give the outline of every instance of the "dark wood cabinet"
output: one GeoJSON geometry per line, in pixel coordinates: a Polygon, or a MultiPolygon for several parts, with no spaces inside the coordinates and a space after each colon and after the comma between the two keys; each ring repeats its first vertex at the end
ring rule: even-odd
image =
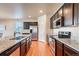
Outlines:
{"type": "Polygon", "coordinates": [[[30,25],[33,26],[37,26],[38,24],[38,22],[30,22],[30,25]]]}
{"type": "Polygon", "coordinates": [[[79,56],[79,52],[73,49],[66,45],[64,45],[64,56],[79,56]]]}
{"type": "Polygon", "coordinates": [[[78,26],[77,25],[79,26],[79,3],[75,3],[74,6],[74,25],[78,26]]]}
{"type": "Polygon", "coordinates": [[[21,44],[21,56],[25,56],[28,52],[30,48],[31,44],[31,36],[26,37],[28,38],[24,38],[26,39],[22,41],[21,44]]]}
{"type": "Polygon", "coordinates": [[[74,6],[74,25],[77,25],[78,19],[78,4],[75,3],[74,6]]]}
{"type": "Polygon", "coordinates": [[[58,18],[62,16],[63,16],[63,8],[60,8],[58,11],[58,18]]]}
{"type": "Polygon", "coordinates": [[[24,26],[23,24],[24,29],[29,29],[31,25],[32,26],[37,26],[38,24],[38,22],[24,22],[24,26]]]}
{"type": "Polygon", "coordinates": [[[63,44],[60,42],[56,40],[56,56],[63,56],[63,44]]]}
{"type": "Polygon", "coordinates": [[[55,50],[56,48],[55,53],[56,51],[55,55],[58,56],[79,56],[79,52],[73,49],[73,48],[66,45],[57,40],[55,41],[56,45],[55,43],[55,50]]]}
{"type": "Polygon", "coordinates": [[[74,25],[73,20],[73,3],[65,3],[62,8],[63,8],[63,12],[64,20],[64,26],[70,26],[74,25]]]}
{"type": "MultiPolygon", "coordinates": [[[[58,11],[50,18],[50,28],[52,28],[57,27],[53,25],[53,21],[62,16],[63,17],[63,21],[61,21],[61,25],[63,22],[63,26],[60,27],[64,27],[75,26],[79,26],[79,3],[65,3],[58,9],[60,10],[56,10],[58,11]],[[52,21],[52,19],[53,19],[53,20],[52,21]]],[[[55,23],[55,22],[54,21],[54,23],[55,23]]]]}
{"type": "Polygon", "coordinates": [[[29,22],[24,22],[24,26],[23,24],[24,29],[29,29],[30,22],[29,24],[29,22]]]}
{"type": "Polygon", "coordinates": [[[31,35],[27,37],[24,39],[23,37],[23,40],[14,45],[1,53],[0,52],[0,56],[25,56],[29,49],[30,49],[31,43],[32,38],[31,35]]]}
{"type": "Polygon", "coordinates": [[[20,43],[19,43],[15,45],[6,50],[0,54],[2,56],[20,56],[20,43]]]}
{"type": "Polygon", "coordinates": [[[54,21],[53,16],[50,20],[50,29],[53,29],[53,19],[54,21]]]}
{"type": "Polygon", "coordinates": [[[57,11],[54,15],[54,19],[55,21],[58,17],[58,13],[57,11]]]}
{"type": "Polygon", "coordinates": [[[29,50],[29,39],[27,37],[27,47],[26,48],[28,52],[29,50]]]}
{"type": "Polygon", "coordinates": [[[26,50],[26,54],[29,50],[31,45],[31,40],[32,40],[30,35],[27,39],[26,44],[26,49],[25,47],[26,50]]]}
{"type": "Polygon", "coordinates": [[[79,27],[79,2],[78,4],[78,13],[77,11],[78,15],[78,21],[77,22],[79,27]]]}
{"type": "MultiPolygon", "coordinates": [[[[58,40],[54,39],[55,41],[55,56],[79,56],[79,52],[71,47],[63,43],[58,40]]],[[[50,46],[50,45],[49,44],[49,46],[50,46]]]]}
{"type": "Polygon", "coordinates": [[[20,52],[21,56],[24,56],[26,53],[25,44],[26,46],[25,42],[26,44],[26,40],[23,40],[21,43],[20,51],[21,53],[20,52]]]}

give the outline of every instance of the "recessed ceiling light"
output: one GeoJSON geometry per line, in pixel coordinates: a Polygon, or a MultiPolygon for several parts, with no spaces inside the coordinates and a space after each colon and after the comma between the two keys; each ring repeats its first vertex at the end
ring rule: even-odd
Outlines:
{"type": "Polygon", "coordinates": [[[43,13],[43,10],[40,10],[40,13],[43,13]]]}
{"type": "Polygon", "coordinates": [[[27,16],[30,18],[31,18],[31,16],[27,16]]]}

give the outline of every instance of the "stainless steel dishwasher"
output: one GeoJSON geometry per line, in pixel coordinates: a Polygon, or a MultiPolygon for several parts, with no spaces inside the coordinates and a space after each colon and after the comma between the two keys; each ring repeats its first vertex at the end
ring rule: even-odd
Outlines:
{"type": "Polygon", "coordinates": [[[53,39],[53,38],[49,36],[49,45],[52,53],[55,57],[55,39],[53,39]]]}

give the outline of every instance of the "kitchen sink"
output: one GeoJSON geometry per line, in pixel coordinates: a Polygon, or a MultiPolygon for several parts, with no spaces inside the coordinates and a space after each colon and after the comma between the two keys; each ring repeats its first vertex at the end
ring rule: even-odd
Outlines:
{"type": "Polygon", "coordinates": [[[19,36],[11,39],[9,40],[19,40],[25,37],[23,36],[19,36]]]}

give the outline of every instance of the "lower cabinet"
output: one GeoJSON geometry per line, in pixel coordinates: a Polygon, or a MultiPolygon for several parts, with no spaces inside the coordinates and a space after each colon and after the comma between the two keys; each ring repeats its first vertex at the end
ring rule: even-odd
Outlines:
{"type": "Polygon", "coordinates": [[[0,54],[0,56],[25,56],[29,50],[31,45],[31,41],[32,39],[30,35],[29,37],[28,37],[24,39],[20,42],[6,50],[0,54]]]}
{"type": "Polygon", "coordinates": [[[55,55],[58,56],[79,56],[79,52],[75,50],[71,47],[70,47],[67,45],[66,45],[63,43],[57,40],[55,42],[56,46],[55,47],[56,50],[54,51],[56,52],[55,55]]]}
{"type": "Polygon", "coordinates": [[[30,36],[27,38],[21,41],[20,44],[17,45],[15,47],[12,48],[12,50],[9,51],[9,52],[13,50],[13,52],[10,54],[10,56],[25,56],[29,50],[30,48],[30,45],[31,45],[31,39],[30,36]],[[18,48],[17,48],[18,47],[18,48]],[[13,49],[14,49],[14,50],[13,49]]]}
{"type": "Polygon", "coordinates": [[[63,56],[63,44],[61,42],[57,41],[56,42],[56,47],[55,45],[56,51],[55,49],[56,54],[55,52],[56,56],[63,56]]]}
{"type": "Polygon", "coordinates": [[[79,56],[79,52],[73,49],[66,45],[64,45],[64,56],[79,56]]]}
{"type": "Polygon", "coordinates": [[[26,47],[27,53],[29,51],[31,43],[31,40],[29,36],[27,39],[27,40],[26,44],[27,42],[26,47]]]}
{"type": "Polygon", "coordinates": [[[21,44],[20,51],[20,55],[23,56],[26,54],[25,43],[25,42],[21,44]]]}
{"type": "Polygon", "coordinates": [[[2,56],[20,56],[20,43],[19,43],[15,45],[4,52],[3,51],[2,56]]]}

